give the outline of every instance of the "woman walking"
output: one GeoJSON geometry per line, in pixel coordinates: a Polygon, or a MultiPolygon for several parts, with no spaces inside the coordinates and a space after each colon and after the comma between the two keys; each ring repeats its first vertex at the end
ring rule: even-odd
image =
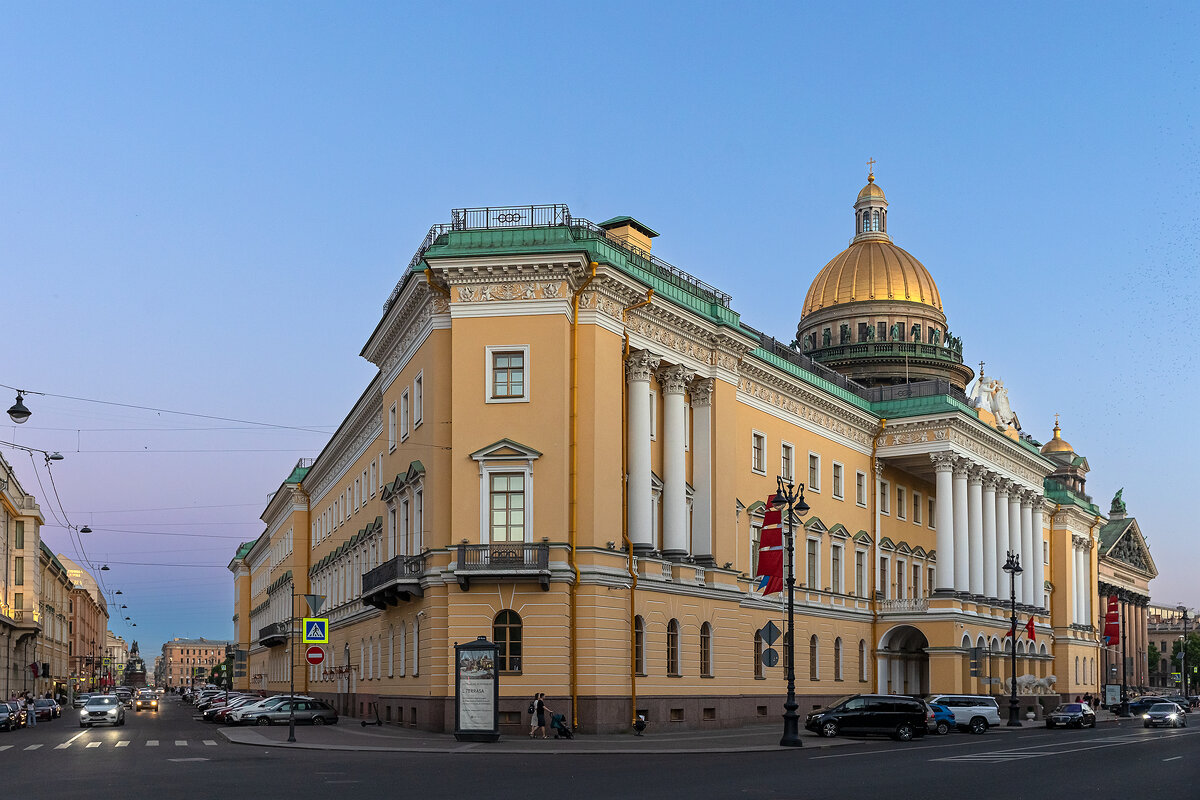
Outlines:
{"type": "Polygon", "coordinates": [[[532,729],[529,737],[534,738],[537,731],[541,731],[541,738],[548,740],[546,724],[546,718],[550,711],[546,705],[544,700],[545,696],[544,692],[539,692],[533,705],[534,709],[534,713],[531,722],[532,729]]]}

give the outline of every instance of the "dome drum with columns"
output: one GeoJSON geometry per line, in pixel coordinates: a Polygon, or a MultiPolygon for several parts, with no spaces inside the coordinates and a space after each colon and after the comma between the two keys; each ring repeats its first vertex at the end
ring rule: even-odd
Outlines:
{"type": "Polygon", "coordinates": [[[939,378],[963,390],[973,377],[973,371],[963,364],[961,341],[950,333],[936,284],[924,266],[910,254],[893,244],[887,229],[887,200],[871,173],[855,204],[855,233],[849,247],[825,265],[814,280],[806,296],[797,333],[797,344],[807,355],[870,387],[939,378]]]}

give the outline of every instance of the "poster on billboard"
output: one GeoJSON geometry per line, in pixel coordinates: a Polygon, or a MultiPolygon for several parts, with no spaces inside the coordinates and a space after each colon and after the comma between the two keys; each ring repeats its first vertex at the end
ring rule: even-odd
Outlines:
{"type": "Polygon", "coordinates": [[[1121,684],[1104,684],[1104,705],[1110,708],[1120,705],[1121,701],[1121,684]]]}
{"type": "Polygon", "coordinates": [[[497,646],[481,635],[475,641],[461,645],[455,642],[455,738],[460,741],[497,741],[499,737],[497,646]]]}

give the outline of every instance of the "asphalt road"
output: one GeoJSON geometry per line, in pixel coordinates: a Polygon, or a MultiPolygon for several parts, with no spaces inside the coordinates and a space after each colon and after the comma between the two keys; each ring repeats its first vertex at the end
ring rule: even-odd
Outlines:
{"type": "Polygon", "coordinates": [[[973,800],[1060,797],[1121,800],[1189,800],[1200,797],[1200,725],[1180,730],[1145,730],[1135,725],[1103,725],[1094,730],[1070,731],[1031,728],[1015,733],[932,737],[906,744],[869,738],[841,747],[763,753],[620,756],[364,753],[283,750],[230,744],[213,727],[192,719],[192,708],[169,698],[159,713],[129,713],[126,727],[80,730],[73,715],[26,730],[0,734],[0,764],[6,795],[31,800],[71,800],[131,793],[163,800],[243,796],[291,799],[388,796],[525,798],[548,796],[588,798],[778,798],[782,800],[969,797],[973,800]]]}

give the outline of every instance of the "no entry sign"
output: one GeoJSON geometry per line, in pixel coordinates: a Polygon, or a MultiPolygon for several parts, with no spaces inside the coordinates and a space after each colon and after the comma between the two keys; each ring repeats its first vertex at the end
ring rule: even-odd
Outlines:
{"type": "Polygon", "coordinates": [[[306,650],[305,657],[308,664],[315,666],[323,663],[325,657],[324,650],[318,646],[309,646],[306,650]]]}

